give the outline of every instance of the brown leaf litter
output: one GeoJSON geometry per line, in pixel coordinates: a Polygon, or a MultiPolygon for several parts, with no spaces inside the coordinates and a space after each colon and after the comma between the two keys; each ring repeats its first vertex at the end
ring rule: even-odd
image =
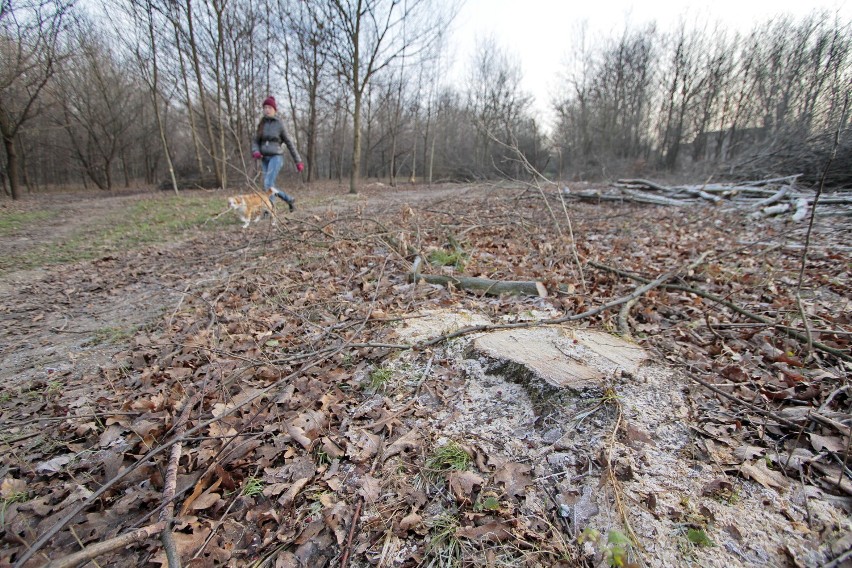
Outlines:
{"type": "MultiPolygon", "coordinates": [[[[0,293],[3,453],[0,468],[3,519],[0,565],[41,565],[155,522],[160,513],[171,444],[181,443],[175,490],[175,523],[167,529],[187,565],[365,566],[494,565],[598,565],[622,546],[631,562],[660,565],[747,566],[793,564],[813,566],[842,561],[849,532],[849,468],[849,258],[838,223],[817,223],[801,292],[797,288],[801,230],[780,220],[744,221],[737,212],[711,206],[674,210],[633,205],[572,203],[575,243],[559,238],[540,195],[517,189],[455,187],[424,191],[366,190],[352,209],[320,208],[299,213],[274,228],[228,229],[217,235],[54,269],[0,293]],[[425,269],[501,280],[540,280],[549,288],[548,298],[493,297],[407,281],[413,258],[462,249],[459,265],[425,269]],[[672,270],[678,274],[636,298],[569,326],[540,323],[603,305],[672,270]],[[185,435],[174,435],[178,417],[192,399],[185,435]],[[429,466],[439,449],[455,451],[439,470],[429,466]],[[801,340],[801,313],[808,315],[811,346],[801,340]],[[430,341],[467,326],[479,329],[448,340],[430,341]],[[586,264],[580,279],[572,246],[586,264]]],[[[101,555],[99,565],[165,565],[165,552],[157,537],[101,555]]]]}

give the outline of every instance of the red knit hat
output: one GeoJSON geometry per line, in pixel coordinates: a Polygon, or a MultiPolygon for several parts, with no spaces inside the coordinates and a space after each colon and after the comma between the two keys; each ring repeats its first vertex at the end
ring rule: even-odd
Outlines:
{"type": "Polygon", "coordinates": [[[262,106],[270,106],[277,111],[277,105],[274,97],[273,96],[269,96],[263,101],[262,106]]]}

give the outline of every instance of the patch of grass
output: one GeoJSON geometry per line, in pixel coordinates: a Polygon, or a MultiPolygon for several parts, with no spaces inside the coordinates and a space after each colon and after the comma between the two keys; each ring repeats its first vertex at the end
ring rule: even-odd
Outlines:
{"type": "Polygon", "coordinates": [[[491,512],[498,511],[500,508],[500,503],[498,497],[495,495],[480,495],[474,505],[474,512],[481,512],[486,511],[491,512]]]}
{"type": "Polygon", "coordinates": [[[113,345],[120,344],[128,340],[134,334],[136,330],[135,328],[127,329],[112,327],[107,327],[96,330],[93,337],[84,345],[91,346],[106,344],[111,344],[113,345]]]}
{"type": "Polygon", "coordinates": [[[8,212],[0,213],[0,236],[10,236],[20,231],[29,225],[36,224],[55,218],[59,213],[55,211],[33,211],[31,212],[8,212]]]}
{"type": "Polygon", "coordinates": [[[703,529],[691,528],[687,530],[686,536],[688,541],[695,546],[702,547],[710,547],[716,545],[714,543],[703,529]]]}
{"type": "Polygon", "coordinates": [[[466,254],[461,251],[449,251],[442,249],[436,249],[431,252],[428,258],[430,263],[439,266],[452,266],[457,270],[462,271],[468,259],[466,254]]]}
{"type": "Polygon", "coordinates": [[[626,566],[631,547],[631,541],[625,534],[620,531],[612,529],[607,533],[607,545],[604,551],[604,557],[610,567],[618,568],[626,566]]]}
{"type": "Polygon", "coordinates": [[[471,463],[471,459],[467,452],[456,442],[450,441],[445,444],[436,448],[428,460],[426,464],[427,469],[436,477],[454,470],[459,471],[463,471],[468,469],[471,463]]]}
{"type": "MultiPolygon", "coordinates": [[[[229,224],[234,220],[228,216],[210,220],[225,209],[225,201],[205,196],[172,196],[157,196],[135,202],[122,209],[116,210],[82,224],[72,232],[52,242],[46,242],[19,252],[5,255],[0,260],[0,274],[13,270],[28,269],[94,259],[107,254],[180,239],[187,231],[195,229],[207,230],[229,224]]],[[[42,223],[59,215],[54,211],[26,213],[0,213],[0,236],[12,235],[22,230],[26,223],[42,223]]]]}
{"type": "Polygon", "coordinates": [[[17,502],[23,502],[28,500],[28,494],[25,492],[12,492],[6,497],[0,500],[0,527],[5,527],[5,515],[8,505],[17,502]]]}
{"type": "Polygon", "coordinates": [[[321,467],[321,466],[326,465],[330,465],[333,461],[332,457],[325,451],[321,449],[315,450],[315,457],[317,465],[321,467]]]}
{"type": "Polygon", "coordinates": [[[393,372],[389,369],[385,368],[380,368],[373,370],[370,374],[367,388],[375,392],[383,391],[387,388],[387,384],[393,376],[393,372]]]}
{"type": "Polygon", "coordinates": [[[430,530],[429,545],[427,556],[430,560],[426,567],[439,567],[460,566],[462,559],[462,544],[455,535],[460,525],[457,518],[447,512],[437,516],[427,523],[430,530]]]}
{"type": "Polygon", "coordinates": [[[242,488],[241,493],[243,496],[252,497],[262,494],[264,487],[263,481],[261,479],[251,476],[246,479],[242,488]]]}

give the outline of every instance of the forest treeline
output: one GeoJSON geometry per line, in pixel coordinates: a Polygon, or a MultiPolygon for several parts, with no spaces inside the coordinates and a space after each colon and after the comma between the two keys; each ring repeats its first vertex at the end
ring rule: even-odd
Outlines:
{"type": "Polygon", "coordinates": [[[363,178],[382,178],[391,183],[526,177],[525,164],[558,179],[596,179],[663,172],[728,178],[802,174],[804,183],[816,183],[833,154],[828,185],[847,185],[852,178],[848,97],[852,82],[850,22],[824,11],[799,19],[780,17],[758,23],[746,34],[709,23],[682,24],[671,30],[626,25],[616,36],[591,38],[578,25],[552,48],[570,55],[554,74],[560,86],[550,105],[553,127],[546,130],[525,87],[522,69],[511,48],[492,38],[478,38],[473,54],[451,53],[450,25],[459,7],[455,0],[107,0],[99,4],[74,0],[0,1],[0,133],[3,139],[0,179],[5,194],[15,197],[57,186],[82,185],[106,190],[136,184],[243,186],[257,174],[248,149],[264,97],[273,94],[306,164],[305,180],[340,179],[354,192],[363,178]],[[451,58],[466,57],[464,74],[451,73],[451,58]]]}

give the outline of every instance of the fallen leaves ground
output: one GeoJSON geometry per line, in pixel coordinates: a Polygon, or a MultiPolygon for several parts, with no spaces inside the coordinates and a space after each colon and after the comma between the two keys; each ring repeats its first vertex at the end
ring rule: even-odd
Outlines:
{"type": "MultiPolygon", "coordinates": [[[[850,359],[850,221],[844,215],[816,220],[799,289],[806,225],[777,220],[756,221],[723,203],[679,209],[625,204],[562,203],[555,192],[483,185],[409,189],[368,186],[356,197],[333,197],[338,188],[314,188],[314,201],[274,227],[264,222],[242,232],[237,223],[172,244],[119,253],[49,271],[5,289],[0,297],[0,339],[4,376],[0,389],[2,534],[0,566],[17,564],[34,543],[38,548],[27,566],[62,557],[161,519],[172,447],[181,443],[175,484],[173,542],[185,565],[360,566],[530,565],[563,566],[601,562],[570,535],[556,501],[529,506],[526,489],[540,482],[527,462],[493,460],[471,440],[449,440],[423,426],[465,379],[441,342],[407,344],[394,332],[406,319],[431,308],[464,311],[503,321],[530,320],[530,313],[576,314],[605,304],[668,272],[678,274],[635,300],[586,318],[581,324],[629,336],[664,361],[717,390],[687,381],[695,439],[690,459],[718,464],[719,472],[781,490],[792,483],[812,486],[838,506],[849,506],[850,359]],[[548,298],[494,297],[408,281],[417,255],[454,264],[427,270],[504,280],[539,280],[548,288],[548,298]],[[405,352],[407,368],[391,364],[405,352]]],[[[163,545],[155,536],[97,559],[101,566],[168,565],[163,545]]],[[[843,540],[836,527],[810,527],[814,540],[843,540]]],[[[618,472],[605,456],[582,467],[618,472]]],[[[723,477],[710,493],[732,492],[723,477]]],[[[623,544],[608,545],[610,563],[623,544]]]]}

